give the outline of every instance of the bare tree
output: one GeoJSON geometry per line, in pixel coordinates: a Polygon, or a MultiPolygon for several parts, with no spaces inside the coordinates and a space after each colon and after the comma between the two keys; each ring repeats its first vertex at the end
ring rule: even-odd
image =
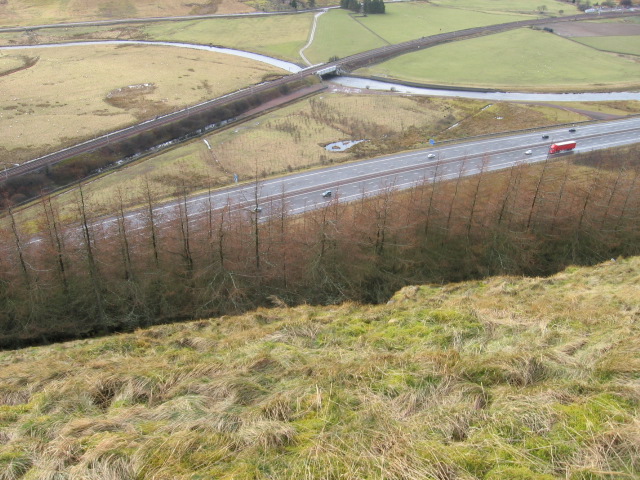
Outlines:
{"type": "Polygon", "coordinates": [[[529,211],[528,217],[526,225],[526,230],[530,230],[531,223],[533,215],[535,208],[536,202],[540,193],[540,188],[542,184],[549,161],[549,155],[547,155],[544,162],[543,167],[537,182],[529,211]]]}
{"type": "Polygon", "coordinates": [[[51,247],[55,253],[57,268],[56,268],[59,279],[62,284],[64,293],[68,293],[68,284],[66,268],[64,257],[64,252],[63,239],[58,214],[53,207],[50,196],[43,195],[41,198],[41,204],[43,209],[46,229],[51,247]]]}
{"type": "Polygon", "coordinates": [[[600,181],[601,177],[598,170],[599,164],[590,172],[589,177],[589,184],[588,188],[584,192],[584,201],[580,210],[578,223],[576,229],[576,233],[579,233],[581,231],[584,220],[586,216],[589,211],[588,206],[594,192],[597,191],[597,187],[600,181]]]}
{"type": "Polygon", "coordinates": [[[558,194],[558,199],[555,206],[551,224],[550,230],[552,234],[554,233],[559,211],[563,201],[563,197],[566,185],[568,180],[569,174],[570,163],[565,161],[565,168],[561,185],[558,194]]]}
{"type": "Polygon", "coordinates": [[[478,196],[485,169],[487,165],[489,160],[488,156],[483,155],[481,167],[479,172],[477,175],[477,180],[475,186],[471,208],[466,230],[467,234],[467,239],[469,239],[472,226],[477,203],[478,203],[478,196]]]}
{"type": "Polygon", "coordinates": [[[623,162],[618,170],[616,178],[612,187],[609,191],[608,199],[606,203],[606,207],[602,218],[600,226],[600,230],[604,229],[605,225],[613,199],[617,192],[618,187],[621,181],[623,174],[627,174],[627,165],[623,162]]]}
{"type": "Polygon", "coordinates": [[[614,230],[617,232],[619,231],[623,220],[626,216],[630,199],[635,190],[636,183],[638,178],[638,172],[639,168],[636,166],[634,169],[634,175],[626,194],[625,199],[616,223],[614,230]]]}
{"type": "Polygon", "coordinates": [[[454,206],[456,202],[461,180],[466,168],[466,158],[464,158],[460,165],[457,178],[455,183],[455,187],[453,196],[450,201],[449,210],[447,218],[446,227],[446,236],[450,235],[450,228],[452,215],[454,206]]]}
{"type": "Polygon", "coordinates": [[[101,290],[101,284],[94,252],[93,241],[91,230],[88,219],[85,199],[82,184],[78,183],[78,195],[76,199],[80,222],[82,237],[84,241],[86,257],[90,279],[93,291],[99,321],[102,325],[106,317],[103,303],[103,298],[101,290]]]}
{"type": "Polygon", "coordinates": [[[116,191],[118,202],[118,214],[117,221],[119,237],[121,246],[121,250],[124,272],[124,276],[125,280],[129,280],[133,278],[133,274],[131,256],[131,251],[129,243],[126,220],[124,209],[124,202],[122,189],[119,186],[116,191]]]}
{"type": "Polygon", "coordinates": [[[20,267],[21,272],[23,277],[25,289],[29,290],[31,287],[31,280],[29,271],[25,257],[24,249],[18,231],[13,211],[14,210],[10,207],[7,209],[10,220],[11,230],[13,234],[16,250],[18,256],[20,267]]]}
{"type": "Polygon", "coordinates": [[[145,176],[144,189],[144,196],[145,196],[148,219],[153,256],[156,269],[159,268],[159,258],[158,239],[156,223],[154,213],[154,197],[151,190],[149,178],[145,176]]]}
{"type": "Polygon", "coordinates": [[[191,246],[188,204],[188,195],[186,185],[183,183],[181,190],[182,201],[178,203],[179,211],[180,233],[182,242],[182,256],[187,268],[187,272],[191,275],[193,272],[194,264],[191,246]]]}
{"type": "Polygon", "coordinates": [[[253,236],[254,254],[255,264],[256,270],[260,270],[261,266],[260,243],[260,232],[259,223],[260,213],[262,209],[260,206],[260,187],[257,170],[257,160],[256,163],[256,172],[253,191],[253,199],[252,216],[251,214],[253,236]]]}
{"type": "Polygon", "coordinates": [[[426,243],[428,237],[429,231],[430,221],[432,217],[433,211],[432,212],[433,202],[436,190],[436,186],[439,180],[439,173],[438,171],[441,164],[441,160],[439,156],[436,163],[435,170],[432,178],[430,195],[427,210],[427,217],[425,221],[424,232],[424,238],[426,243]]]}

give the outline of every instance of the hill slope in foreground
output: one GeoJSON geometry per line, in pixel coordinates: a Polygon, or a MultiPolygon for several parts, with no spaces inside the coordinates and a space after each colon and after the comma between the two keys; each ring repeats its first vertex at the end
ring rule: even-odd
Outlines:
{"type": "Polygon", "coordinates": [[[640,257],[608,262],[592,268],[571,268],[550,278],[499,277],[438,287],[404,287],[387,305],[282,308],[229,317],[155,327],[128,334],[0,353],[0,478],[49,479],[259,479],[509,479],[514,480],[639,478],[640,468],[640,257]]]}

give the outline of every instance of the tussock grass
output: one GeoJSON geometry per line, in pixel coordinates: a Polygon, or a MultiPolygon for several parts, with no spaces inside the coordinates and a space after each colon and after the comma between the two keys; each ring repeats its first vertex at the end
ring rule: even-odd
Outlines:
{"type": "Polygon", "coordinates": [[[549,278],[499,277],[442,286],[419,286],[402,288],[386,305],[365,306],[349,303],[325,308],[306,306],[260,310],[246,314],[150,328],[133,333],[0,353],[0,479],[68,478],[105,479],[163,478],[306,479],[328,478],[443,479],[525,479],[530,480],[636,478],[640,473],[639,366],[640,258],[628,258],[588,268],[573,267],[549,278]]]}

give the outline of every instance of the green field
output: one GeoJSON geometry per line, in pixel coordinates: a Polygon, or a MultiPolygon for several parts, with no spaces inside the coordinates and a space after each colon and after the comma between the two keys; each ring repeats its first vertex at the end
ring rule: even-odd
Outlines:
{"type": "Polygon", "coordinates": [[[640,56],[640,36],[606,36],[604,37],[573,37],[572,40],[573,40],[598,50],[633,55],[640,56]]]}
{"type": "Polygon", "coordinates": [[[212,44],[264,54],[292,61],[300,61],[299,50],[306,44],[313,20],[313,13],[290,15],[274,17],[204,20],[188,22],[169,22],[145,25],[140,26],[140,33],[146,38],[155,40],[178,41],[205,44],[212,44]]]}
{"type": "Polygon", "coordinates": [[[233,91],[243,86],[261,82],[266,74],[282,72],[274,67],[244,58],[202,51],[168,47],[130,46],[92,46],[20,50],[0,56],[7,61],[0,64],[0,68],[6,69],[25,57],[34,63],[29,67],[2,77],[2,95],[0,99],[0,161],[22,162],[46,152],[96,136],[100,132],[111,131],[170,111],[233,91]]]}
{"type": "Polygon", "coordinates": [[[356,72],[365,75],[376,75],[418,82],[449,85],[547,91],[569,91],[636,88],[640,85],[640,64],[632,60],[593,49],[542,31],[521,29],[444,45],[401,56],[356,72]]]}
{"type": "Polygon", "coordinates": [[[506,14],[489,14],[481,12],[438,7],[425,3],[393,3],[386,6],[386,13],[382,15],[357,16],[345,10],[333,10],[320,17],[314,42],[304,53],[314,63],[327,61],[332,56],[344,57],[352,54],[390,44],[397,43],[425,36],[479,26],[521,20],[521,16],[506,14]]]}
{"type": "Polygon", "coordinates": [[[490,12],[496,12],[500,13],[507,12],[526,14],[538,14],[542,12],[548,15],[576,14],[580,12],[574,4],[561,2],[556,0],[434,0],[430,2],[434,5],[475,11],[490,12]]]}
{"type": "Polygon", "coordinates": [[[85,27],[77,27],[65,29],[42,29],[21,33],[0,33],[0,45],[22,44],[36,44],[109,39],[131,40],[150,40],[183,42],[207,45],[211,44],[259,53],[295,62],[300,61],[299,50],[306,44],[311,27],[313,14],[307,14],[246,18],[195,20],[180,22],[160,22],[149,24],[130,24],[119,26],[85,27]]]}
{"type": "Polygon", "coordinates": [[[591,268],[572,268],[547,278],[498,277],[441,286],[411,286],[400,290],[387,305],[369,306],[349,303],[334,306],[263,309],[245,314],[142,329],[135,332],[0,353],[0,467],[3,479],[174,480],[200,479],[243,480],[391,479],[398,480],[623,480],[640,476],[640,432],[638,376],[640,369],[638,304],[639,257],[607,262],[591,268]]]}

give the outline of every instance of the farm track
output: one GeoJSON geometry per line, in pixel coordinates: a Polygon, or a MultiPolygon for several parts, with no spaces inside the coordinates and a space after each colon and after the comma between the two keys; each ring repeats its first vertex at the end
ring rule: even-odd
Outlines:
{"type": "MultiPolygon", "coordinates": [[[[246,88],[199,104],[137,124],[29,161],[15,167],[3,171],[5,179],[21,175],[47,167],[81,154],[90,152],[115,142],[127,139],[146,131],[178,121],[183,120],[193,115],[240,100],[246,99],[265,91],[307,78],[328,67],[335,67],[340,72],[345,72],[383,61],[402,54],[451,42],[489,35],[527,26],[537,26],[551,23],[590,20],[594,19],[594,15],[582,14],[573,16],[527,20],[467,29],[440,34],[382,47],[352,55],[336,61],[310,67],[300,72],[282,78],[246,88]]],[[[599,15],[597,19],[625,17],[636,12],[613,12],[599,15]]]]}

